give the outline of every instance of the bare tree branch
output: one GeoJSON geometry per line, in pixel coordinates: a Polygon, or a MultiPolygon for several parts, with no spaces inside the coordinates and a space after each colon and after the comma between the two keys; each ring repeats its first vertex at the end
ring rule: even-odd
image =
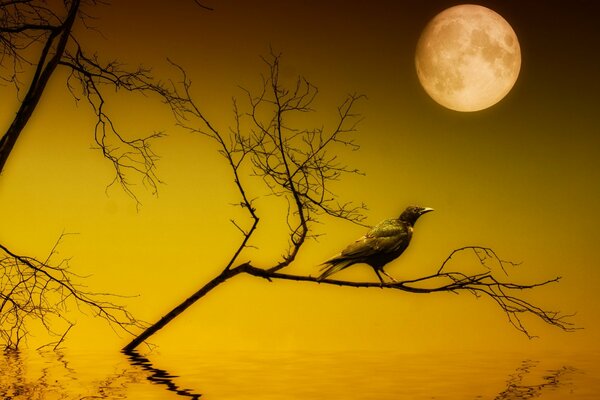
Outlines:
{"type": "MultiPolygon", "coordinates": [[[[467,292],[477,297],[483,296],[493,300],[506,315],[510,324],[530,338],[536,337],[531,334],[522,320],[522,316],[527,315],[537,317],[546,323],[557,327],[565,331],[573,331],[579,329],[568,319],[574,315],[544,309],[516,295],[521,291],[533,289],[559,282],[561,278],[557,277],[543,281],[530,284],[520,284],[502,281],[496,278],[491,270],[473,274],[467,274],[457,271],[444,271],[447,260],[445,260],[439,270],[434,274],[414,279],[388,283],[374,282],[359,282],[331,279],[318,280],[318,277],[284,274],[270,271],[255,267],[246,262],[238,267],[242,272],[266,279],[270,281],[275,279],[310,282],[357,288],[373,288],[392,289],[421,294],[427,293],[446,292],[456,293],[467,292]]],[[[472,246],[454,250],[452,254],[473,250],[487,252],[493,251],[488,248],[472,246]]],[[[499,264],[508,262],[495,258],[499,264]]],[[[485,262],[481,260],[481,265],[487,268],[485,262]]]]}
{"type": "Polygon", "coordinates": [[[332,183],[349,175],[361,174],[358,170],[342,163],[338,158],[340,148],[354,150],[359,149],[352,136],[361,118],[354,110],[356,103],[365,96],[351,94],[338,106],[335,125],[331,129],[297,126],[292,124],[293,117],[312,112],[318,89],[303,77],[298,77],[292,85],[286,86],[280,79],[280,55],[273,53],[263,59],[267,68],[260,90],[254,92],[244,89],[248,112],[241,112],[237,100],[233,102],[234,124],[227,136],[210,122],[194,99],[191,90],[191,82],[183,68],[173,63],[183,76],[175,97],[178,107],[173,111],[181,127],[204,136],[216,142],[231,171],[239,196],[237,204],[247,211],[249,223],[232,222],[243,238],[220,274],[219,274],[124,347],[124,351],[130,352],[213,289],[240,274],[247,274],[270,280],[288,280],[360,288],[377,288],[409,292],[418,294],[440,292],[460,293],[465,292],[490,298],[502,309],[512,326],[532,338],[521,317],[528,314],[567,331],[577,329],[568,319],[569,315],[543,309],[517,295],[520,291],[533,289],[560,281],[559,277],[532,284],[518,284],[497,279],[499,269],[508,277],[507,268],[518,264],[501,259],[491,247],[467,246],[452,251],[433,274],[414,279],[391,283],[356,282],[282,273],[282,270],[295,261],[307,238],[316,236],[314,226],[323,216],[331,216],[362,225],[364,205],[338,201],[330,187],[332,183]],[[253,176],[260,177],[271,194],[287,200],[288,247],[281,259],[268,266],[258,267],[248,262],[239,263],[240,255],[252,245],[260,220],[246,182],[253,176]],[[457,253],[474,253],[481,271],[470,274],[456,270],[448,270],[450,262],[457,253]]]}
{"type": "MultiPolygon", "coordinates": [[[[175,112],[180,105],[170,85],[162,82],[153,75],[151,69],[141,66],[132,68],[117,60],[99,56],[85,49],[85,45],[78,40],[74,28],[76,21],[86,30],[98,30],[89,23],[95,18],[89,10],[105,3],[100,0],[76,0],[60,3],[49,3],[39,0],[25,1],[12,1],[0,3],[0,81],[13,85],[18,93],[27,92],[20,102],[17,113],[9,128],[0,138],[0,169],[1,173],[16,141],[36,108],[48,82],[57,67],[67,68],[68,73],[66,87],[76,100],[86,100],[97,118],[94,127],[94,140],[101,153],[113,166],[114,176],[108,187],[117,184],[139,205],[136,187],[137,180],[153,194],[157,193],[160,180],[157,174],[158,157],[151,146],[155,140],[164,136],[163,132],[154,132],[146,135],[128,134],[120,129],[107,110],[107,91],[122,91],[155,96],[175,112]],[[33,77],[29,78],[27,72],[33,68],[33,77]],[[28,82],[23,82],[24,76],[28,82]]],[[[196,0],[197,5],[205,9],[211,9],[196,0]]]]}
{"type": "Polygon", "coordinates": [[[238,268],[232,269],[244,250],[253,247],[251,241],[260,221],[253,199],[246,186],[247,177],[241,175],[251,167],[254,176],[261,178],[273,195],[285,198],[290,206],[287,214],[289,246],[281,260],[268,269],[275,271],[283,269],[295,260],[304,242],[311,232],[311,225],[317,222],[320,215],[327,214],[359,224],[365,219],[361,212],[365,206],[338,202],[328,186],[345,174],[355,174],[359,172],[340,164],[332,154],[334,146],[358,148],[349,136],[356,129],[357,115],[352,112],[353,105],[364,96],[350,95],[337,110],[338,121],[333,129],[327,133],[323,128],[293,128],[285,122],[293,114],[312,112],[312,104],[319,90],[307,80],[299,76],[292,88],[288,89],[279,80],[279,55],[273,54],[264,59],[268,72],[261,88],[256,95],[243,88],[249,108],[249,112],[241,113],[237,100],[233,100],[234,126],[225,134],[209,121],[193,98],[191,91],[191,81],[182,67],[172,63],[181,73],[181,84],[173,98],[172,104],[177,104],[173,111],[181,127],[191,132],[200,134],[217,143],[220,153],[226,160],[239,195],[239,204],[247,213],[249,220],[247,224],[234,221],[235,226],[242,236],[240,243],[220,274],[132,341],[125,349],[129,352],[214,288],[243,271],[238,268]]]}
{"type": "Polygon", "coordinates": [[[143,328],[143,323],[135,319],[124,307],[108,300],[119,296],[89,291],[76,281],[82,278],[70,270],[68,260],[53,262],[57,252],[57,248],[64,237],[63,233],[44,261],[16,254],[0,243],[0,307],[0,340],[6,348],[16,348],[28,334],[27,326],[30,321],[36,321],[42,324],[49,333],[59,336],[52,327],[61,320],[72,326],[66,315],[68,310],[74,307],[83,311],[85,309],[93,315],[107,321],[114,329],[130,333],[135,329],[143,328]]]}
{"type": "MultiPolygon", "coordinates": [[[[81,0],[73,0],[68,8],[65,20],[55,27],[43,29],[41,34],[29,35],[29,29],[18,29],[13,33],[11,24],[25,17],[26,13],[19,10],[14,3],[1,7],[0,32],[0,58],[3,62],[6,57],[13,59],[13,72],[9,80],[14,82],[18,82],[16,70],[20,64],[29,62],[24,56],[19,55],[19,51],[27,49],[32,43],[43,41],[43,46],[36,64],[35,71],[26,94],[16,115],[7,131],[0,139],[0,172],[1,172],[21,132],[24,128],[36,107],[47,84],[58,64],[67,45],[81,0]],[[25,38],[15,38],[14,35],[25,32],[25,38]],[[12,13],[6,8],[15,8],[12,13]]],[[[42,11],[52,14],[46,7],[40,6],[38,14],[42,11]]]]}
{"type": "MultiPolygon", "coordinates": [[[[15,89],[17,104],[15,115],[9,126],[0,137],[0,175],[15,145],[41,100],[48,83],[59,69],[67,69],[66,88],[75,99],[87,101],[94,113],[96,120],[93,129],[95,143],[102,154],[113,166],[114,176],[107,188],[116,183],[140,206],[136,184],[140,182],[155,195],[161,182],[157,174],[158,157],[152,146],[156,139],[163,137],[162,131],[144,135],[123,132],[107,110],[107,91],[125,91],[158,98],[176,113],[181,103],[170,86],[157,79],[149,68],[142,67],[132,68],[114,59],[98,56],[77,39],[77,29],[97,31],[93,9],[109,4],[103,0],[70,0],[58,1],[36,0],[0,0],[0,85],[11,85],[15,89]]],[[[102,294],[87,291],[74,282],[75,275],[69,270],[66,260],[55,265],[48,260],[43,261],[13,253],[5,246],[0,245],[0,283],[2,290],[0,297],[0,338],[7,347],[16,347],[27,334],[26,321],[38,320],[51,332],[51,319],[65,319],[62,313],[68,303],[86,307],[114,326],[127,330],[140,324],[123,308],[103,299],[102,294]]],[[[210,9],[197,0],[193,1],[202,8],[210,9]]]]}
{"type": "Polygon", "coordinates": [[[94,130],[94,139],[103,156],[112,163],[115,173],[113,180],[109,185],[118,184],[132,198],[138,201],[129,177],[133,175],[141,178],[142,183],[155,195],[158,190],[158,186],[161,182],[157,175],[156,170],[158,157],[151,147],[153,141],[164,136],[162,132],[156,132],[146,136],[129,139],[119,130],[111,117],[105,110],[106,101],[103,88],[122,90],[144,94],[156,94],[167,104],[171,95],[168,87],[160,82],[156,82],[149,69],[142,67],[132,70],[126,69],[124,65],[116,61],[104,62],[100,61],[97,55],[89,56],[85,55],[80,45],[74,40],[77,45],[75,52],[67,51],[60,64],[70,68],[70,74],[67,80],[67,85],[71,94],[77,99],[81,98],[74,88],[77,87],[82,96],[87,100],[97,118],[94,130]]]}

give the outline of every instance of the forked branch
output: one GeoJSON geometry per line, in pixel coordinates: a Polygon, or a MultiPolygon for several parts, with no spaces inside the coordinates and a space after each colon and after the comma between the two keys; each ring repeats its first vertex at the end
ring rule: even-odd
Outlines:
{"type": "MultiPolygon", "coordinates": [[[[270,280],[286,280],[310,282],[349,287],[362,288],[375,288],[399,290],[417,294],[447,292],[456,293],[467,292],[477,296],[487,297],[495,302],[506,315],[510,324],[518,330],[530,338],[534,337],[527,328],[522,316],[532,316],[540,319],[547,324],[555,326],[565,331],[573,331],[579,329],[570,319],[573,315],[545,309],[523,298],[522,292],[559,282],[561,278],[559,277],[529,284],[521,284],[498,279],[493,270],[489,269],[489,260],[480,257],[480,265],[486,269],[482,272],[470,274],[458,271],[446,271],[450,256],[442,264],[436,273],[414,279],[388,283],[372,282],[361,282],[333,279],[318,280],[317,277],[278,273],[254,267],[248,263],[242,264],[239,268],[245,273],[270,280]]],[[[517,264],[500,259],[492,249],[478,246],[467,246],[452,251],[452,255],[465,252],[469,252],[493,254],[494,260],[498,267],[517,264]]]]}
{"type": "Polygon", "coordinates": [[[130,352],[216,287],[240,274],[247,274],[269,280],[288,280],[360,288],[379,288],[417,293],[449,292],[454,293],[467,292],[477,296],[488,296],[504,311],[513,326],[528,336],[532,337],[521,318],[525,315],[535,316],[547,323],[568,331],[576,329],[568,320],[568,315],[546,310],[522,298],[518,293],[557,282],[559,278],[532,284],[518,284],[496,278],[499,270],[508,276],[507,268],[518,265],[499,258],[493,249],[477,246],[469,246],[453,250],[433,274],[415,279],[392,283],[356,282],[290,274],[281,272],[295,261],[307,238],[316,236],[313,226],[323,218],[333,216],[362,226],[364,205],[338,201],[331,188],[333,182],[361,172],[338,161],[344,150],[358,150],[353,135],[361,118],[353,109],[364,96],[352,94],[340,103],[331,128],[302,126],[298,117],[311,113],[318,90],[305,78],[299,77],[288,87],[280,80],[280,55],[272,53],[264,59],[267,69],[260,88],[255,92],[244,90],[247,106],[245,112],[241,111],[238,102],[234,100],[234,125],[226,134],[209,120],[192,96],[191,81],[183,69],[174,63],[182,74],[181,86],[176,90],[175,101],[178,106],[174,111],[180,125],[191,132],[203,135],[216,143],[230,170],[233,182],[238,191],[238,200],[234,202],[246,211],[248,221],[232,221],[242,238],[228,262],[220,273],[139,335],[123,349],[130,352]],[[254,235],[259,227],[259,213],[248,181],[256,177],[260,178],[270,194],[287,200],[287,225],[288,245],[281,258],[269,265],[258,267],[249,262],[240,263],[239,258],[248,248],[256,248],[254,235]],[[469,251],[475,255],[480,271],[474,274],[448,269],[453,257],[469,251]]]}

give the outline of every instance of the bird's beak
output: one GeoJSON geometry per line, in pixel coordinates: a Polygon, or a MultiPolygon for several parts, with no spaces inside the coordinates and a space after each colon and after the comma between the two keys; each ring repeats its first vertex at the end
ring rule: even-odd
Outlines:
{"type": "Polygon", "coordinates": [[[426,207],[422,209],[420,213],[421,215],[429,212],[434,211],[434,210],[435,209],[426,207]]]}

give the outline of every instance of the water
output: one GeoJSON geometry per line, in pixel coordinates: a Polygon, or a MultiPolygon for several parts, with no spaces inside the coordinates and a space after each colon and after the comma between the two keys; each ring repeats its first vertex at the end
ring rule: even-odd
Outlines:
{"type": "Polygon", "coordinates": [[[19,353],[11,352],[0,355],[0,399],[184,399],[254,399],[277,400],[300,399],[378,399],[444,400],[487,399],[494,400],[557,399],[600,400],[600,354],[544,355],[539,357],[497,353],[406,354],[395,352],[329,352],[249,353],[239,352],[224,353],[190,352],[183,354],[162,354],[157,351],[127,356],[116,352],[83,353],[66,350],[59,351],[25,352],[19,353]]]}

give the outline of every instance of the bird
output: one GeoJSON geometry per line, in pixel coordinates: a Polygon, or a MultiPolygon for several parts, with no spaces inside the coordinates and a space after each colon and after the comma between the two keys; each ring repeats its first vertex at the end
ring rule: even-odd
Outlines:
{"type": "Polygon", "coordinates": [[[334,274],[354,264],[364,263],[372,267],[383,286],[384,282],[381,272],[393,281],[398,282],[384,270],[384,266],[401,255],[407,249],[412,237],[414,224],[421,215],[433,211],[430,207],[408,206],[398,218],[386,219],[375,226],[364,235],[346,247],[337,255],[322,263],[321,274],[317,277],[317,281],[321,281],[334,274]]]}

